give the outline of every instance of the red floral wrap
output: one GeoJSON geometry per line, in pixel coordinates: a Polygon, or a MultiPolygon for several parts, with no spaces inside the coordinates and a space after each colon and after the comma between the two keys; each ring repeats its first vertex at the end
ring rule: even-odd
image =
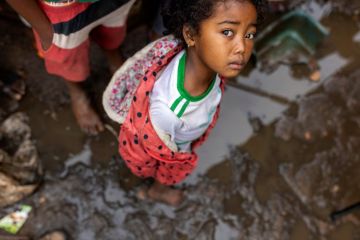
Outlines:
{"type": "MultiPolygon", "coordinates": [[[[193,171],[197,164],[198,160],[198,155],[194,152],[195,148],[201,145],[205,140],[216,123],[219,113],[219,106],[210,125],[206,132],[198,139],[192,143],[192,152],[175,152],[168,148],[166,144],[161,140],[153,128],[149,114],[149,97],[159,72],[163,69],[182,48],[178,41],[171,36],[167,36],[159,40],[142,50],[142,53],[134,56],[135,61],[130,59],[131,64],[125,63],[118,73],[113,78],[104,94],[103,101],[105,109],[109,116],[121,123],[119,139],[119,151],[126,164],[135,175],[144,178],[152,177],[161,183],[167,185],[172,185],[180,182],[193,171]],[[132,86],[132,88],[126,88],[126,86],[132,86]]],[[[222,80],[221,87],[222,91],[224,85],[222,80]]]]}

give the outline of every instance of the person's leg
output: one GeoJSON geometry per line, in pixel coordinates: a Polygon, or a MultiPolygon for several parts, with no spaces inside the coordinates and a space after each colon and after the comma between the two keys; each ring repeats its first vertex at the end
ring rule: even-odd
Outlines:
{"type": "Polygon", "coordinates": [[[74,3],[68,6],[62,7],[52,7],[41,1],[39,4],[53,25],[54,32],[53,36],[52,45],[46,50],[43,49],[38,34],[34,31],[37,49],[44,59],[46,69],[49,74],[53,74],[63,78],[68,88],[71,99],[72,110],[81,129],[86,132],[92,134],[96,134],[103,130],[104,128],[99,116],[92,107],[89,99],[81,83],[88,78],[90,73],[89,60],[89,50],[90,42],[88,38],[89,30],[84,27],[91,23],[82,17],[77,17],[81,14],[88,11],[90,3],[74,3]],[[79,30],[76,26],[85,26],[79,30]],[[57,28],[59,24],[63,27],[57,28]]]}
{"type": "Polygon", "coordinates": [[[124,59],[122,55],[120,53],[118,48],[110,50],[104,49],[103,50],[104,52],[108,61],[109,67],[111,74],[114,74],[119,67],[124,63],[124,59]]]}
{"type": "MultiPolygon", "coordinates": [[[[126,21],[127,15],[134,1],[133,0],[123,5],[119,5],[119,8],[110,13],[108,16],[103,18],[104,20],[98,20],[96,23],[100,25],[91,31],[91,38],[99,44],[103,49],[108,61],[110,70],[112,74],[122,65],[124,61],[118,48],[125,38],[126,32],[126,21]]],[[[75,116],[81,128],[91,134],[96,134],[104,130],[104,126],[99,117],[92,107],[86,94],[79,83],[72,82],[67,82],[67,84],[71,98],[72,108],[75,116]]],[[[96,6],[96,10],[100,11],[104,8],[108,8],[100,2],[96,6]]],[[[88,59],[88,57],[84,57],[81,59],[88,59]]],[[[78,56],[76,57],[79,59],[82,57],[78,56]]]]}
{"type": "MultiPolygon", "coordinates": [[[[103,50],[108,60],[109,66],[111,73],[113,73],[123,64],[124,60],[119,50],[119,46],[121,45],[125,38],[126,34],[126,23],[127,17],[131,7],[135,1],[132,0],[127,3],[120,6],[103,19],[100,25],[91,32],[91,37],[103,50]]],[[[100,9],[102,7],[99,5],[100,9]]]]}
{"type": "Polygon", "coordinates": [[[108,27],[100,26],[93,30],[91,34],[91,38],[101,47],[104,52],[108,62],[109,68],[112,75],[116,70],[124,63],[124,59],[119,51],[119,47],[123,41],[125,37],[126,33],[126,25],[119,27],[108,27]]]}
{"type": "Polygon", "coordinates": [[[49,51],[44,54],[45,58],[45,65],[48,73],[62,77],[66,83],[69,93],[73,112],[76,120],[80,128],[86,133],[95,135],[104,130],[103,124],[99,116],[92,106],[89,98],[85,90],[82,85],[89,75],[88,50],[89,44],[88,40],[76,48],[71,50],[66,50],[53,46],[49,51]],[[50,58],[57,58],[60,60],[53,60],[50,58]],[[67,59],[67,61],[62,61],[61,58],[67,59]],[[72,64],[68,64],[71,60],[72,64]],[[67,62],[64,65],[63,62],[67,62]]]}
{"type": "Polygon", "coordinates": [[[68,88],[71,101],[72,109],[75,117],[81,129],[88,134],[95,135],[104,130],[103,124],[100,118],[96,112],[93,108],[89,99],[85,91],[80,83],[76,82],[65,81],[68,88]]]}

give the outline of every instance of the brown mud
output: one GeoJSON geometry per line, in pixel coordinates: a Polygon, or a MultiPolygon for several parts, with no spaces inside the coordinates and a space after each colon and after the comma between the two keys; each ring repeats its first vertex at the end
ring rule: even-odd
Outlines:
{"type": "MultiPolygon", "coordinates": [[[[281,65],[271,73],[264,73],[255,67],[228,85],[222,105],[221,117],[209,140],[199,150],[201,160],[197,169],[181,186],[186,188],[188,199],[177,209],[162,204],[149,201],[141,201],[136,198],[136,189],[143,183],[129,172],[118,155],[116,137],[108,130],[96,137],[89,137],[83,134],[77,126],[71,111],[64,83],[59,79],[46,73],[41,59],[36,56],[30,30],[25,27],[8,11],[0,19],[0,30],[3,34],[0,40],[1,67],[24,72],[28,92],[20,104],[18,110],[26,113],[44,170],[44,177],[42,183],[35,193],[20,202],[33,206],[33,210],[21,233],[36,239],[45,232],[57,229],[65,230],[72,239],[82,240],[103,239],[189,239],[312,240],[325,239],[360,240],[360,211],[354,211],[340,218],[335,222],[331,221],[330,214],[360,201],[360,150],[360,22],[358,1],[292,1],[292,7],[300,8],[316,18],[331,33],[317,50],[315,57],[320,67],[321,79],[314,83],[304,75],[294,75],[289,65],[281,65]]],[[[88,89],[92,92],[99,110],[101,94],[110,76],[101,51],[94,45],[91,50],[93,71],[88,89]]],[[[147,42],[145,27],[138,27],[131,30],[122,49],[128,57],[147,42]]],[[[0,209],[0,217],[12,210],[13,206],[0,209]]],[[[102,114],[106,123],[117,131],[118,127],[102,114]]]]}

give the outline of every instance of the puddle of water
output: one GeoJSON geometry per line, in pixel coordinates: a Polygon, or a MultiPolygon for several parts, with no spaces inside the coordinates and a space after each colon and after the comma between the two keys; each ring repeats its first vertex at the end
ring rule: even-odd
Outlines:
{"type": "MultiPolygon", "coordinates": [[[[297,79],[292,76],[289,67],[281,64],[275,71],[270,74],[262,72],[257,69],[252,70],[247,77],[239,76],[235,81],[243,86],[248,87],[251,91],[243,90],[228,86],[222,101],[220,117],[216,126],[208,139],[198,151],[200,161],[198,166],[194,173],[184,182],[189,183],[193,183],[197,181],[199,175],[203,175],[206,171],[220,162],[228,155],[230,146],[244,145],[254,134],[253,130],[249,121],[249,116],[259,117],[264,125],[268,125],[275,121],[289,106],[286,102],[290,103],[312,91],[320,87],[328,78],[347,65],[352,59],[345,58],[341,52],[334,51],[333,48],[337,49],[337,46],[344,43],[336,41],[335,46],[331,45],[325,47],[330,49],[322,51],[329,53],[318,60],[321,73],[321,77],[319,81],[313,82],[305,78],[297,79]]],[[[328,3],[322,6],[316,3],[312,2],[302,8],[317,20],[327,16],[331,7],[328,3]]],[[[326,27],[330,29],[334,28],[333,23],[326,27]]],[[[336,34],[334,30],[331,34],[336,34]]],[[[350,18],[345,21],[351,21],[350,18]]]]}
{"type": "Polygon", "coordinates": [[[104,195],[105,201],[109,203],[118,203],[122,205],[126,204],[125,203],[124,199],[126,198],[125,193],[119,185],[114,183],[113,182],[108,180],[105,188],[104,195]]]}
{"type": "MultiPolygon", "coordinates": [[[[197,181],[199,175],[203,175],[208,169],[222,161],[228,153],[230,146],[235,146],[245,144],[254,133],[253,129],[249,121],[249,116],[254,116],[259,117],[264,125],[269,125],[279,117],[289,106],[269,98],[228,86],[222,101],[220,117],[216,126],[208,139],[198,151],[200,159],[199,165],[195,171],[184,183],[193,183],[197,181]]],[[[276,71],[269,75],[256,70],[252,71],[249,77],[245,78],[240,76],[237,80],[242,84],[269,94],[275,96],[292,101],[296,100],[299,96],[303,96],[317,88],[330,76],[346,65],[349,62],[337,53],[332,53],[319,61],[323,78],[318,82],[311,82],[305,79],[299,80],[294,79],[290,76],[288,67],[284,66],[280,66],[276,71]]]]}
{"type": "Polygon", "coordinates": [[[360,30],[353,38],[353,42],[355,42],[360,43],[360,30]]]}
{"type": "Polygon", "coordinates": [[[325,16],[327,16],[332,9],[331,3],[329,2],[325,4],[321,5],[314,1],[310,1],[299,8],[306,12],[310,15],[315,19],[319,21],[320,20],[325,16]]]}
{"type": "Polygon", "coordinates": [[[203,146],[198,149],[200,160],[199,164],[195,171],[186,181],[186,183],[195,183],[198,174],[204,174],[208,169],[224,160],[229,151],[229,147],[245,143],[253,134],[253,130],[248,120],[249,113],[252,116],[258,116],[264,124],[269,124],[281,114],[288,106],[277,103],[266,98],[255,95],[232,87],[228,87],[225,93],[221,104],[222,107],[219,120],[216,126],[213,130],[210,136],[203,146]]]}
{"type": "Polygon", "coordinates": [[[83,150],[79,153],[75,155],[70,157],[69,159],[65,161],[64,167],[64,171],[60,174],[60,177],[65,177],[68,173],[69,169],[75,165],[79,164],[83,164],[86,166],[90,166],[91,162],[92,151],[91,151],[90,147],[90,143],[89,141],[85,143],[83,150]]]}
{"type": "Polygon", "coordinates": [[[348,63],[349,62],[338,54],[334,53],[325,57],[318,62],[320,67],[321,73],[321,77],[320,81],[312,82],[304,78],[300,79],[295,79],[291,75],[289,67],[283,65],[279,66],[277,70],[270,74],[264,73],[257,70],[252,71],[249,77],[244,77],[240,76],[237,78],[237,82],[251,87],[262,91],[268,93],[284,97],[290,101],[296,100],[298,97],[302,96],[311,91],[319,87],[323,83],[325,79],[332,75],[348,63]]]}
{"type": "MultiPolygon", "coordinates": [[[[271,98],[271,96],[277,96],[290,102],[295,101],[300,97],[305,95],[317,89],[330,77],[353,61],[353,56],[345,55],[339,51],[332,50],[337,49],[337,45],[345,43],[337,41],[330,44],[328,54],[317,60],[321,71],[321,79],[317,82],[312,82],[306,79],[295,79],[291,74],[287,66],[280,66],[276,71],[271,74],[266,74],[254,69],[248,77],[238,77],[237,82],[256,91],[248,91],[235,88],[229,86],[225,93],[222,104],[222,109],[218,123],[207,141],[198,151],[200,158],[199,164],[195,172],[185,182],[192,184],[199,181],[199,176],[206,174],[206,176],[215,179],[225,180],[225,186],[227,183],[227,175],[231,172],[228,168],[223,166],[224,158],[229,156],[229,147],[233,146],[246,145],[249,139],[255,135],[248,119],[249,115],[259,117],[264,124],[268,126],[276,120],[289,106],[289,105],[271,98]]],[[[276,165],[280,159],[274,159],[265,165],[270,168],[265,171],[260,170],[257,180],[263,180],[262,189],[257,182],[256,186],[257,196],[266,203],[273,195],[275,189],[282,191],[287,191],[282,179],[277,174],[278,170],[276,165]],[[269,167],[272,163],[274,167],[269,167]]],[[[296,223],[292,223],[292,230],[288,239],[312,239],[313,235],[309,229],[310,223],[305,224],[302,220],[296,223]]],[[[241,202],[242,198],[235,195],[229,199],[224,201],[226,212],[229,214],[242,214],[241,202]],[[234,210],[232,213],[230,209],[234,210]]],[[[225,222],[217,222],[217,230],[216,234],[223,230],[223,233],[216,235],[215,239],[224,239],[224,236],[231,237],[240,235],[232,228],[231,224],[221,225],[225,222]]],[[[328,15],[329,4],[322,8],[315,4],[310,6],[316,19],[320,19],[328,15]]],[[[272,154],[267,147],[259,148],[254,147],[253,151],[262,151],[269,156],[272,154]]],[[[298,149],[295,154],[300,154],[306,149],[298,149]]],[[[349,229],[345,229],[346,234],[343,236],[349,237],[349,229]]],[[[269,138],[264,133],[263,141],[269,138]]],[[[360,32],[353,39],[360,38],[360,32]]],[[[242,216],[242,220],[246,221],[246,217],[242,216]]],[[[287,153],[290,156],[295,153],[287,153]]],[[[336,30],[330,33],[335,34],[336,30]]]]}
{"type": "Polygon", "coordinates": [[[220,220],[217,223],[215,234],[215,239],[237,239],[240,234],[241,229],[237,229],[232,227],[228,224],[220,220]]]}

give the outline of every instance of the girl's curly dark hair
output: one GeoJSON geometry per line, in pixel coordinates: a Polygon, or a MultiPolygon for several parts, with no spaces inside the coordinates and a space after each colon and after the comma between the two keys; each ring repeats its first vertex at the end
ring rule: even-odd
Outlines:
{"type": "MultiPolygon", "coordinates": [[[[174,34],[174,36],[184,42],[182,31],[184,24],[188,24],[197,33],[199,33],[199,29],[200,23],[204,20],[208,18],[213,14],[214,6],[219,2],[225,2],[230,0],[167,0],[162,8],[162,14],[164,22],[164,25],[167,30],[164,34],[174,34]]],[[[264,13],[267,5],[265,0],[236,0],[239,1],[249,1],[253,3],[257,10],[258,22],[262,22],[264,13]]]]}

